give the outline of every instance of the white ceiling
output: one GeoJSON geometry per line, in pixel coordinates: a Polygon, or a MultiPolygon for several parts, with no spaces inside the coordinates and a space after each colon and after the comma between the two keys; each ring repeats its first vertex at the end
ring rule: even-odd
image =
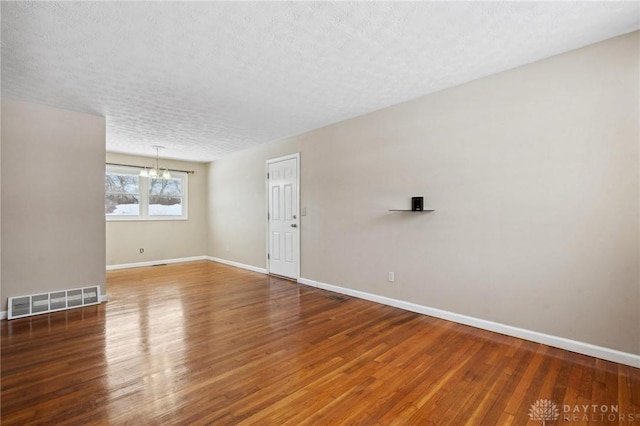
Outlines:
{"type": "Polygon", "coordinates": [[[164,145],[163,157],[208,162],[242,149],[291,136],[586,45],[640,28],[640,2],[535,2],[531,3],[355,2],[219,2],[90,2],[1,2],[2,96],[107,116],[107,151],[154,156],[152,145],[164,145]]]}

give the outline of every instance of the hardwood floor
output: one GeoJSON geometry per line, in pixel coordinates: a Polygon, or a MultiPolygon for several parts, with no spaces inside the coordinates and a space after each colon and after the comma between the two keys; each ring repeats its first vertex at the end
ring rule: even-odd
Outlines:
{"type": "Polygon", "coordinates": [[[1,416],[3,425],[50,424],[183,424],[338,425],[342,424],[393,425],[413,424],[458,425],[543,424],[529,419],[529,410],[539,399],[550,399],[559,409],[559,418],[545,424],[640,424],[640,370],[625,366],[297,284],[289,281],[206,261],[108,272],[109,302],[101,305],[1,323],[1,416]]]}

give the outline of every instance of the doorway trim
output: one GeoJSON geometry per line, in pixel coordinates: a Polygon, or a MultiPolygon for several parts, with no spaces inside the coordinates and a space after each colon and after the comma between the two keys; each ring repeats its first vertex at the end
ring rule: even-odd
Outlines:
{"type": "Polygon", "coordinates": [[[265,178],[265,211],[264,215],[266,232],[266,243],[265,260],[267,274],[270,274],[270,261],[269,256],[271,241],[270,242],[269,215],[269,181],[268,176],[270,164],[291,159],[296,159],[296,190],[297,194],[296,199],[296,205],[298,220],[298,233],[297,237],[294,241],[295,249],[296,275],[294,279],[299,281],[301,268],[300,259],[300,252],[302,228],[302,222],[300,212],[300,172],[301,168],[300,159],[300,152],[266,160],[265,165],[264,180],[265,178]]]}

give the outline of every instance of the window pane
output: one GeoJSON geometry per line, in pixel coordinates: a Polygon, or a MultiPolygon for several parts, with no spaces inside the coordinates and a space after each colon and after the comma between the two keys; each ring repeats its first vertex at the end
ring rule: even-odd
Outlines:
{"type": "Polygon", "coordinates": [[[150,196],[169,196],[178,197],[182,196],[182,179],[151,179],[150,190],[150,196]]]}
{"type": "Polygon", "coordinates": [[[150,179],[149,194],[149,216],[179,216],[183,215],[182,202],[182,179],[161,179],[150,179]]]}
{"type": "Polygon", "coordinates": [[[140,215],[139,204],[139,177],[135,175],[108,173],[105,176],[105,215],[140,215]]]}
{"type": "Polygon", "coordinates": [[[117,193],[132,194],[136,195],[139,194],[139,176],[135,175],[119,174],[107,173],[105,176],[105,193],[117,193]]]}

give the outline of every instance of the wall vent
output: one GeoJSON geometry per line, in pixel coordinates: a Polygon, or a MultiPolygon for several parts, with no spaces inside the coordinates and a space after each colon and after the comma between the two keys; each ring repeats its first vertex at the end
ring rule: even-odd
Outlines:
{"type": "Polygon", "coordinates": [[[56,291],[8,298],[8,319],[13,319],[57,311],[98,304],[100,303],[99,290],[99,286],[81,288],[56,291]]]}

